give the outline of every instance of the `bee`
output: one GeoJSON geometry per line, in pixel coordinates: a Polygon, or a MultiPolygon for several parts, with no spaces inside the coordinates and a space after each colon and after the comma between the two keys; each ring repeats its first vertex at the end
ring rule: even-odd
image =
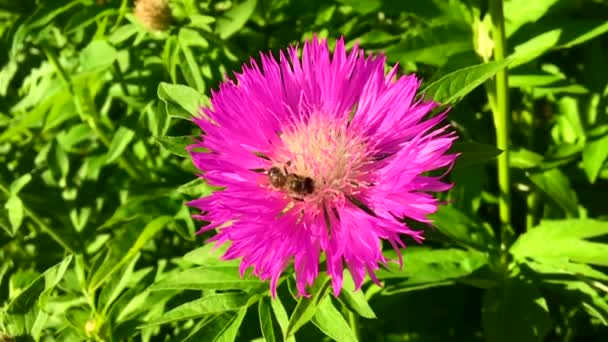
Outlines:
{"type": "Polygon", "coordinates": [[[288,172],[286,167],[281,168],[277,166],[272,166],[267,172],[268,178],[270,183],[274,188],[287,190],[290,194],[295,195],[293,199],[302,199],[297,197],[308,195],[313,193],[315,189],[313,178],[302,176],[288,172]]]}

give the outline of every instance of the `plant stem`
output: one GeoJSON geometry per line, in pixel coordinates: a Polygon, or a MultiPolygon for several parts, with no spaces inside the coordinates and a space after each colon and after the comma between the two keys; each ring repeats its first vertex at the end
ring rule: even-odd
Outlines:
{"type": "MultiPolygon", "coordinates": [[[[496,146],[504,152],[498,158],[499,211],[499,216],[501,225],[500,229],[501,249],[505,251],[511,239],[514,234],[510,222],[511,197],[510,186],[509,153],[509,137],[510,123],[509,94],[507,69],[505,68],[496,74],[495,81],[495,89],[489,88],[495,92],[490,97],[494,102],[494,106],[492,106],[494,122],[496,133],[496,146]]],[[[506,42],[504,26],[503,5],[503,0],[489,0],[489,6],[492,22],[492,35],[495,43],[494,58],[497,62],[505,59],[506,46],[506,42]]]]}

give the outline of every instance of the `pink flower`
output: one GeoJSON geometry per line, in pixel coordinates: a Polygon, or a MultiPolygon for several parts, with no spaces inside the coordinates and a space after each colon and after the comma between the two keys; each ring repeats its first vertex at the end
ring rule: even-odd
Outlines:
{"type": "Polygon", "coordinates": [[[211,185],[226,188],[208,197],[195,200],[189,203],[203,212],[196,217],[212,222],[200,231],[217,229],[218,233],[210,241],[231,242],[224,259],[241,258],[241,275],[251,266],[258,277],[270,280],[271,293],[275,296],[278,279],[293,259],[298,291],[303,295],[318,275],[320,254],[325,252],[327,273],[331,276],[334,294],[339,295],[345,265],[351,273],[358,289],[367,273],[375,281],[374,271],[389,261],[382,255],[382,241],[386,240],[398,251],[404,244],[399,236],[407,235],[419,242],[423,241],[422,232],[410,229],[404,222],[403,217],[430,224],[427,215],[436,211],[439,203],[429,192],[447,191],[451,186],[425,173],[442,168],[449,169],[457,156],[446,153],[456,138],[447,125],[440,126],[447,113],[425,118],[438,103],[413,100],[421,82],[413,75],[396,77],[396,66],[385,76],[385,56],[366,55],[357,45],[346,53],[343,39],[338,40],[332,55],[326,41],[305,41],[301,59],[296,46],[280,52],[279,62],[271,55],[261,54],[261,67],[252,59],[235,78],[221,84],[219,90],[211,95],[212,108],[201,108],[204,115],[193,119],[204,132],[201,141],[188,147],[194,163],[211,185]],[[209,149],[209,153],[195,152],[200,146],[209,149]]]}

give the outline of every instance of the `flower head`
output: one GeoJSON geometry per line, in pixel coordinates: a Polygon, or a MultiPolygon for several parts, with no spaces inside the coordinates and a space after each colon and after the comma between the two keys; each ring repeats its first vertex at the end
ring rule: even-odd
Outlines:
{"type": "Polygon", "coordinates": [[[261,67],[253,59],[234,80],[226,80],[212,96],[210,108],[202,108],[202,116],[193,119],[204,132],[202,140],[188,147],[195,166],[202,171],[210,184],[225,188],[211,196],[190,202],[203,212],[198,217],[211,222],[200,231],[219,229],[211,241],[232,242],[223,257],[227,259],[242,258],[241,273],[252,267],[254,273],[262,279],[270,279],[273,296],[281,273],[293,262],[299,294],[306,295],[306,285],[312,285],[318,274],[320,254],[325,252],[327,273],[331,276],[334,293],[339,295],[345,266],[350,272],[358,289],[367,273],[375,281],[374,271],[389,261],[382,255],[382,241],[386,239],[397,251],[404,246],[400,235],[407,235],[421,243],[422,231],[411,230],[404,222],[404,217],[429,224],[427,215],[437,211],[438,201],[429,192],[447,191],[451,185],[441,182],[440,177],[428,175],[428,171],[450,167],[457,156],[446,153],[456,138],[447,125],[439,126],[447,114],[426,118],[438,104],[414,99],[420,83],[414,75],[398,77],[394,66],[386,76],[384,55],[366,55],[357,45],[348,53],[341,38],[331,54],[327,42],[315,39],[303,45],[301,59],[296,46],[280,52],[279,62],[271,55],[261,54],[261,67]],[[201,147],[208,149],[209,153],[196,152],[201,147]]]}

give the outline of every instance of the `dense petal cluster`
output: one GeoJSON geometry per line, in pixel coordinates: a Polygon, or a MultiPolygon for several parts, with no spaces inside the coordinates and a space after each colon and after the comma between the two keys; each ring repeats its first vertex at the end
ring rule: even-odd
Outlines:
{"type": "Polygon", "coordinates": [[[407,235],[420,242],[423,232],[410,229],[403,218],[428,223],[427,215],[437,211],[438,201],[429,192],[446,191],[452,185],[441,182],[440,177],[427,175],[429,171],[450,167],[457,156],[446,153],[456,138],[447,125],[441,125],[446,113],[427,118],[429,113],[439,104],[414,99],[421,82],[413,75],[397,77],[395,67],[385,74],[386,61],[384,55],[367,55],[357,46],[347,53],[342,39],[338,40],[332,55],[326,41],[314,39],[304,44],[300,57],[296,46],[280,52],[278,61],[271,55],[261,54],[261,66],[253,58],[234,79],[226,81],[212,94],[211,108],[202,108],[201,115],[193,119],[204,132],[201,140],[189,147],[193,162],[210,184],[225,188],[211,196],[190,202],[203,212],[197,217],[212,222],[200,231],[218,230],[212,241],[232,243],[225,254],[226,259],[242,258],[241,273],[250,268],[262,279],[269,279],[274,296],[281,273],[293,262],[298,290],[303,295],[318,275],[321,252],[325,254],[327,273],[331,276],[334,293],[339,295],[345,266],[350,271],[357,287],[361,285],[366,273],[375,280],[374,271],[387,262],[382,253],[382,241],[386,240],[397,250],[404,246],[400,236],[407,235]],[[202,146],[207,152],[198,152],[202,146]]]}

